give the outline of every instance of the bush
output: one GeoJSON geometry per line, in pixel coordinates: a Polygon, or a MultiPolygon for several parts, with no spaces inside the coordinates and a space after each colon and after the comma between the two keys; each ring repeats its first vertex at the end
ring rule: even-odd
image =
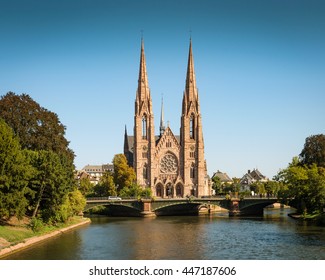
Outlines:
{"type": "Polygon", "coordinates": [[[44,227],[44,223],[43,223],[42,219],[34,217],[35,218],[32,218],[29,224],[29,226],[34,232],[38,232],[42,231],[44,227]]]}

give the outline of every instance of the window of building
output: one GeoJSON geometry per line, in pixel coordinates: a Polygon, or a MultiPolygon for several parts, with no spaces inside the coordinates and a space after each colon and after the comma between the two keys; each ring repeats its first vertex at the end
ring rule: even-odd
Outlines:
{"type": "Polygon", "coordinates": [[[194,164],[192,164],[190,170],[190,178],[193,179],[195,178],[195,168],[194,164]]]}
{"type": "Polygon", "coordinates": [[[143,177],[144,179],[148,179],[148,171],[147,164],[145,164],[145,166],[143,168],[143,177]]]}
{"type": "Polygon", "coordinates": [[[194,117],[195,116],[191,115],[190,120],[190,139],[194,139],[194,117]]]}
{"type": "Polygon", "coordinates": [[[147,139],[147,118],[145,114],[142,119],[142,137],[143,139],[147,139]]]}

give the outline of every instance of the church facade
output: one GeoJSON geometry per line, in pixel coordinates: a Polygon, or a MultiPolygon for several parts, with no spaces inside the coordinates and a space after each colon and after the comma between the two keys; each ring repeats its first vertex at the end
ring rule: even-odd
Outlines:
{"type": "Polygon", "coordinates": [[[185,89],[183,96],[182,107],[180,131],[180,135],[175,135],[168,125],[166,128],[164,124],[163,103],[162,104],[159,132],[159,136],[155,134],[154,123],[154,116],[150,88],[149,90],[143,39],[141,43],[140,63],[138,83],[138,87],[136,92],[134,122],[134,136],[128,136],[126,128],[124,139],[124,153],[127,158],[129,165],[133,167],[135,171],[138,183],[144,187],[151,188],[154,197],[171,198],[191,196],[199,197],[204,196],[211,195],[211,188],[209,182],[204,154],[204,145],[201,116],[198,91],[196,85],[194,66],[194,61],[192,51],[192,42],[190,41],[187,69],[185,89]]]}

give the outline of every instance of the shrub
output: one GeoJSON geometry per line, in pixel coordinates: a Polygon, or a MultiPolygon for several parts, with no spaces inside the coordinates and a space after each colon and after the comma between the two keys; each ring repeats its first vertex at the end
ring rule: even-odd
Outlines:
{"type": "Polygon", "coordinates": [[[32,218],[29,224],[29,227],[35,232],[39,232],[44,229],[44,224],[42,220],[42,219],[34,217],[35,218],[32,218]]]}

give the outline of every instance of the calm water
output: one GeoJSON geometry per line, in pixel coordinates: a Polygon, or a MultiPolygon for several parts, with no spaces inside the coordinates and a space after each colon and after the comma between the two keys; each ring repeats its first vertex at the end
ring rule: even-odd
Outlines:
{"type": "Polygon", "coordinates": [[[263,218],[228,218],[227,214],[218,214],[211,216],[185,217],[163,217],[143,219],[139,218],[128,218],[94,217],[91,224],[62,235],[10,256],[8,259],[88,259],[182,259],[285,259],[325,259],[325,227],[312,226],[287,217],[288,209],[280,210],[265,210],[263,218]]]}

